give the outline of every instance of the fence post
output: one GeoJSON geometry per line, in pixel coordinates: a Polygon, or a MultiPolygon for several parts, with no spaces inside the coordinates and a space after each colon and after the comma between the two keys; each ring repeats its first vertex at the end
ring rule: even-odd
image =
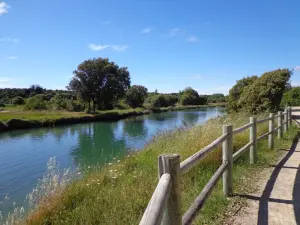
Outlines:
{"type": "Polygon", "coordinates": [[[284,124],[285,122],[284,127],[284,133],[286,133],[288,129],[288,112],[287,108],[285,108],[284,113],[284,124]]]}
{"type": "Polygon", "coordinates": [[[233,153],[233,149],[232,141],[233,137],[232,132],[232,125],[224,125],[223,128],[223,134],[227,134],[229,136],[223,141],[222,145],[223,159],[223,163],[226,162],[228,162],[228,164],[227,168],[223,174],[223,192],[226,197],[231,196],[233,192],[232,189],[232,183],[233,163],[233,156],[232,158],[233,153]]]}
{"type": "Polygon", "coordinates": [[[283,133],[282,118],[282,113],[280,110],[278,113],[278,128],[279,126],[278,131],[278,139],[281,139],[283,137],[283,133]]]}
{"type": "Polygon", "coordinates": [[[273,149],[274,147],[274,113],[270,113],[269,119],[270,117],[269,124],[269,131],[270,133],[268,137],[268,145],[269,149],[273,149]]]}
{"type": "Polygon", "coordinates": [[[290,126],[290,121],[289,123],[290,119],[290,112],[289,107],[285,108],[287,109],[287,130],[289,130],[290,126]]]}
{"type": "Polygon", "coordinates": [[[289,127],[293,126],[292,125],[292,107],[289,107],[289,127]]]}
{"type": "Polygon", "coordinates": [[[165,210],[162,222],[163,225],[181,225],[182,223],[181,212],[181,199],[180,176],[180,156],[177,154],[172,154],[170,155],[160,155],[158,160],[158,164],[159,178],[165,173],[170,173],[171,177],[172,184],[168,200],[165,207],[165,210]]]}
{"type": "Polygon", "coordinates": [[[251,146],[250,147],[250,164],[254,164],[256,162],[257,158],[257,130],[256,117],[250,117],[250,123],[253,123],[251,127],[250,128],[250,137],[249,135],[250,142],[253,142],[251,146]]]}

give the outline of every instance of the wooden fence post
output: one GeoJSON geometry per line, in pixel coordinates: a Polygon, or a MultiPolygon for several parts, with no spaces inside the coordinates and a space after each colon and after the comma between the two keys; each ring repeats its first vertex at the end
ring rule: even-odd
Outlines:
{"type": "Polygon", "coordinates": [[[268,137],[268,145],[269,149],[273,149],[274,147],[274,113],[270,113],[269,119],[270,117],[269,124],[269,131],[270,133],[268,137]]]}
{"type": "Polygon", "coordinates": [[[180,176],[180,156],[177,154],[172,154],[170,155],[160,155],[159,157],[158,164],[159,178],[165,173],[169,173],[171,176],[171,188],[168,200],[166,204],[165,210],[162,222],[163,225],[181,225],[182,223],[181,212],[181,199],[180,176]]]}
{"type": "Polygon", "coordinates": [[[278,128],[279,126],[278,131],[278,139],[281,139],[283,137],[283,133],[282,118],[282,113],[280,110],[278,113],[278,128]]]}
{"type": "Polygon", "coordinates": [[[292,107],[289,107],[289,127],[293,126],[292,125],[292,107]]]}
{"type": "Polygon", "coordinates": [[[290,119],[290,114],[288,106],[286,109],[287,109],[287,130],[289,130],[290,126],[290,121],[289,123],[290,119]]]}
{"type": "Polygon", "coordinates": [[[250,128],[250,134],[249,136],[250,142],[253,142],[251,146],[250,147],[250,164],[254,164],[256,162],[257,158],[257,130],[256,117],[250,117],[250,123],[253,123],[251,127],[250,128]]]}
{"type": "Polygon", "coordinates": [[[288,129],[288,112],[287,108],[285,108],[284,113],[284,124],[285,122],[284,127],[284,133],[286,133],[288,129]]]}
{"type": "Polygon", "coordinates": [[[223,192],[226,197],[231,196],[233,192],[232,189],[232,183],[233,163],[233,149],[232,141],[233,137],[232,130],[233,132],[232,125],[224,125],[223,128],[223,134],[227,134],[228,135],[226,139],[223,141],[222,145],[223,159],[223,163],[226,162],[228,162],[228,164],[227,168],[223,174],[223,192]]]}

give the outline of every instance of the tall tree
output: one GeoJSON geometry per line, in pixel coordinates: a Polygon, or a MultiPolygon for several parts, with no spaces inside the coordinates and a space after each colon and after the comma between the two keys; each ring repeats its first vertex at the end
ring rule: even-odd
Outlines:
{"type": "Polygon", "coordinates": [[[81,63],[73,73],[74,75],[67,88],[77,93],[80,97],[83,100],[89,104],[89,110],[91,101],[92,102],[95,110],[97,104],[99,108],[107,109],[112,107],[114,102],[125,95],[125,91],[130,87],[130,75],[128,69],[125,67],[120,67],[116,64],[114,62],[110,62],[108,58],[96,58],[88,60],[81,63]]]}

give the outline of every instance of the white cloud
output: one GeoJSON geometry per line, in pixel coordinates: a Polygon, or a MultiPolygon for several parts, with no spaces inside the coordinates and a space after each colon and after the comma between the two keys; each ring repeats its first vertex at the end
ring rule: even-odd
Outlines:
{"type": "Polygon", "coordinates": [[[8,11],[9,5],[8,5],[4,2],[0,2],[0,16],[4,14],[8,13],[8,11]]]}
{"type": "Polygon", "coordinates": [[[172,37],[176,35],[180,30],[179,28],[175,28],[169,31],[169,36],[172,37]]]}
{"type": "Polygon", "coordinates": [[[5,38],[0,38],[0,42],[5,42],[14,43],[18,43],[20,40],[16,38],[11,38],[7,37],[5,38]]]}
{"type": "Polygon", "coordinates": [[[129,47],[126,45],[113,45],[111,46],[112,50],[120,52],[123,51],[124,51],[129,47]]]}
{"type": "Polygon", "coordinates": [[[192,36],[188,38],[187,41],[189,42],[193,42],[194,43],[199,41],[199,40],[196,36],[192,36]]]}
{"type": "Polygon", "coordinates": [[[109,48],[113,50],[114,51],[120,52],[125,51],[128,47],[128,45],[103,45],[89,44],[88,47],[93,51],[101,51],[109,48]]]}
{"type": "Polygon", "coordinates": [[[18,59],[18,57],[16,56],[11,56],[7,59],[12,60],[18,59]]]}
{"type": "Polygon", "coordinates": [[[141,31],[143,34],[147,34],[151,33],[152,29],[150,28],[145,28],[141,31]]]}
{"type": "Polygon", "coordinates": [[[96,51],[101,51],[110,47],[110,45],[101,45],[89,44],[88,46],[91,50],[96,51]]]}
{"type": "Polygon", "coordinates": [[[297,66],[293,69],[296,71],[300,71],[300,66],[297,66]]]}

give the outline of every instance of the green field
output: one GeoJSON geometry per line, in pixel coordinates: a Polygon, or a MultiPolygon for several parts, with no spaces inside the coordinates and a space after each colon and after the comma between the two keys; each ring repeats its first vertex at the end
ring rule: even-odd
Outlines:
{"type": "MultiPolygon", "coordinates": [[[[27,217],[27,224],[137,224],[141,218],[146,207],[157,184],[157,157],[164,153],[179,153],[182,160],[193,154],[217,138],[221,134],[222,124],[233,124],[236,128],[250,121],[248,116],[232,115],[228,117],[222,117],[208,121],[204,126],[198,126],[188,129],[184,127],[168,133],[162,133],[158,136],[140,152],[132,155],[119,162],[117,161],[111,165],[107,165],[104,169],[87,174],[83,179],[73,182],[65,189],[57,191],[55,195],[50,194],[40,202],[39,206],[27,217]]],[[[255,176],[263,168],[275,161],[282,152],[276,149],[289,148],[298,131],[296,128],[292,128],[280,141],[276,141],[275,150],[268,150],[266,140],[258,142],[258,162],[254,165],[249,165],[249,159],[247,154],[238,159],[234,166],[234,193],[244,194],[252,189],[250,178],[255,176]]],[[[186,211],[221,163],[221,149],[218,148],[201,162],[201,164],[184,176],[181,183],[182,187],[182,212],[186,211]]],[[[220,220],[224,218],[225,212],[233,206],[243,201],[237,197],[231,198],[223,197],[221,181],[219,182],[200,215],[194,224],[220,224],[220,220]]],[[[249,130],[234,136],[234,151],[249,142],[249,130]]],[[[265,133],[268,129],[267,124],[258,125],[259,134],[265,133]]]]}

